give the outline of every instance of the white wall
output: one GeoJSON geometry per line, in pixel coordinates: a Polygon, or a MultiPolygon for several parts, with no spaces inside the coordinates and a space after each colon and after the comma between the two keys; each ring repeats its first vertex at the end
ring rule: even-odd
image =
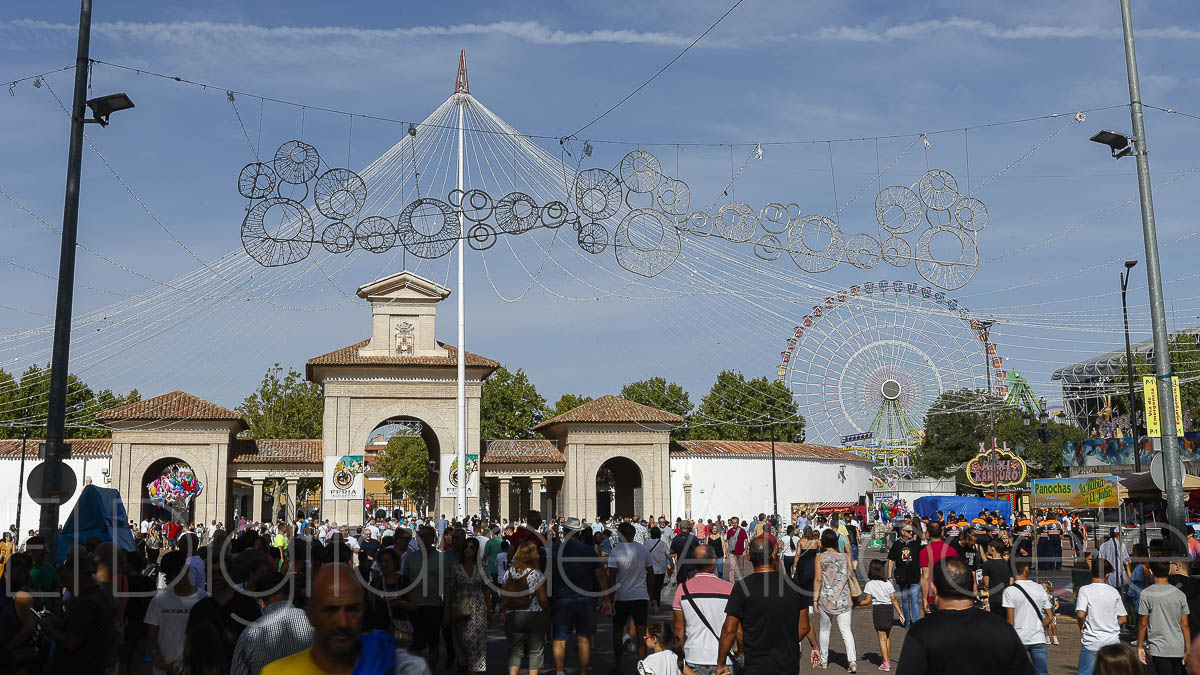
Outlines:
{"type": "MultiPolygon", "coordinates": [[[[771,461],[769,457],[738,457],[698,458],[673,456],[670,461],[672,519],[685,516],[684,482],[686,474],[691,476],[691,515],[693,519],[737,516],[750,519],[760,513],[771,513],[773,508],[771,461]]],[[[855,502],[871,488],[871,468],[870,464],[812,458],[776,457],[779,512],[786,519],[790,519],[790,503],[795,502],[840,501],[855,502]],[[842,481],[838,476],[840,466],[845,466],[846,480],[842,481]]]]}
{"type": "MultiPolygon", "coordinates": [[[[10,524],[17,523],[18,495],[21,462],[19,458],[6,458],[0,459],[0,524],[0,529],[7,529],[10,524]]],[[[77,486],[75,494],[60,509],[60,525],[65,523],[80,493],[86,484],[85,478],[90,477],[93,484],[99,487],[113,487],[105,481],[104,471],[110,470],[110,456],[100,458],[73,458],[65,462],[75,473],[77,486]]],[[[21,519],[18,530],[24,540],[28,530],[39,528],[40,506],[28,497],[27,483],[23,494],[21,519]]],[[[29,473],[42,462],[34,457],[26,457],[25,474],[27,479],[29,473]]]]}

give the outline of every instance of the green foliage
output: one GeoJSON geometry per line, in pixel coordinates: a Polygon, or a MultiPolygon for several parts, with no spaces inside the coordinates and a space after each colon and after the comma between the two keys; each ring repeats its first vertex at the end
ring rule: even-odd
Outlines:
{"type": "MultiPolygon", "coordinates": [[[[24,428],[30,438],[44,438],[49,406],[50,368],[32,365],[18,379],[0,368],[0,438],[21,438],[24,428]]],[[[95,421],[98,414],[111,408],[140,400],[140,395],[135,388],[122,397],[107,389],[96,392],[75,374],[69,374],[67,383],[66,422],[64,434],[67,438],[101,438],[110,436],[112,432],[95,421]]]]}
{"type": "Polygon", "coordinates": [[[480,431],[482,439],[527,439],[539,437],[531,428],[548,418],[550,412],[543,397],[539,394],[522,369],[512,372],[501,365],[482,385],[480,431]]]}
{"type": "MultiPolygon", "coordinates": [[[[664,377],[655,377],[630,383],[621,388],[619,395],[623,398],[687,418],[692,414],[694,406],[687,391],[675,382],[667,382],[664,377]]],[[[689,437],[687,425],[676,428],[671,434],[672,439],[678,440],[689,437]]]]}
{"type": "MultiPolygon", "coordinates": [[[[1186,382],[1187,378],[1200,372],[1200,346],[1196,337],[1182,332],[1170,338],[1170,351],[1172,371],[1180,376],[1180,395],[1182,408],[1186,411],[1185,421],[1190,420],[1193,424],[1188,430],[1193,430],[1200,421],[1200,380],[1186,382]]],[[[1142,413],[1142,376],[1155,374],[1153,365],[1140,355],[1135,353],[1133,357],[1135,408],[1138,412],[1142,413]]],[[[1127,391],[1128,387],[1127,380],[1129,369],[1123,365],[1114,386],[1123,394],[1113,396],[1112,403],[1115,414],[1126,414],[1129,410],[1127,391]]],[[[1145,433],[1145,421],[1143,416],[1139,428],[1141,433],[1145,433]]]]}
{"type": "Polygon", "coordinates": [[[551,417],[559,415],[578,407],[593,400],[593,398],[589,396],[564,393],[555,404],[552,411],[549,413],[551,417]]]}
{"type": "Polygon", "coordinates": [[[430,458],[428,448],[422,439],[418,437],[393,436],[388,442],[383,452],[378,455],[375,468],[386,481],[387,492],[394,494],[402,492],[409,498],[424,503],[428,497],[430,476],[428,462],[430,458]]]}
{"type": "Polygon", "coordinates": [[[246,418],[250,437],[262,439],[271,438],[285,439],[292,438],[322,438],[323,394],[319,384],[304,380],[302,375],[293,369],[281,376],[284,369],[277,363],[267,370],[258,389],[245,399],[236,409],[246,418]]]}
{"type": "Polygon", "coordinates": [[[704,396],[695,412],[689,419],[688,438],[722,440],[769,440],[772,434],[771,425],[775,427],[774,433],[777,440],[799,442],[804,440],[805,422],[791,393],[785,384],[762,377],[747,380],[743,373],[727,370],[719,373],[710,391],[704,396]]]}

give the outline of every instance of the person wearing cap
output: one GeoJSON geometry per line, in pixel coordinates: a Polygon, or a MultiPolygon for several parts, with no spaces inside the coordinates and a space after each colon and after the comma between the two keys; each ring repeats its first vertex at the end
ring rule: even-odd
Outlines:
{"type": "Polygon", "coordinates": [[[1101,544],[1098,550],[1099,557],[1107,561],[1112,571],[1110,584],[1119,589],[1126,585],[1132,577],[1132,570],[1130,564],[1130,555],[1127,548],[1121,539],[1120,529],[1115,527],[1110,530],[1108,540],[1101,544]]]}
{"type": "Polygon", "coordinates": [[[919,605],[920,583],[921,578],[920,557],[921,544],[915,535],[914,528],[909,523],[900,527],[900,538],[893,543],[888,555],[889,576],[893,578],[907,625],[911,627],[920,617],[919,605]]]}

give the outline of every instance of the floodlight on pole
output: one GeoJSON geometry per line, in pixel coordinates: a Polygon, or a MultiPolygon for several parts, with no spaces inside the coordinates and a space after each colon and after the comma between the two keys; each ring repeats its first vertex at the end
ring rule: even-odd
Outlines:
{"type": "Polygon", "coordinates": [[[1112,157],[1117,159],[1132,154],[1134,150],[1130,137],[1122,133],[1110,130],[1103,130],[1090,137],[1091,141],[1104,145],[1110,148],[1112,157]]]}
{"type": "Polygon", "coordinates": [[[86,101],[87,107],[92,110],[95,119],[85,119],[84,123],[98,123],[102,126],[107,126],[112,113],[133,108],[134,104],[127,94],[122,92],[91,99],[86,101]]]}

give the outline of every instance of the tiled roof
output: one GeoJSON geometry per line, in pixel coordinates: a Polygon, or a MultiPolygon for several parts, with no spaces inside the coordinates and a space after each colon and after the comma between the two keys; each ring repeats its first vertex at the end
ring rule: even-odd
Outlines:
{"type": "MultiPolygon", "coordinates": [[[[313,366],[322,365],[342,366],[347,365],[403,365],[445,367],[457,367],[457,348],[440,342],[436,343],[448,352],[446,357],[425,356],[360,356],[358,350],[367,345],[369,340],[359,342],[308,360],[306,366],[310,379],[313,366]]],[[[467,351],[465,361],[467,367],[482,367],[494,370],[500,366],[499,362],[472,353],[467,351]]]]}
{"type": "Polygon", "coordinates": [[[235,464],[285,463],[319,463],[323,462],[322,439],[239,439],[234,440],[231,450],[231,462],[235,464]]]}
{"type": "MultiPolygon", "coordinates": [[[[103,457],[112,457],[112,440],[107,438],[99,439],[67,439],[65,442],[71,445],[72,457],[86,458],[103,457]]],[[[21,458],[22,439],[0,439],[0,458],[21,458]]],[[[36,459],[39,446],[43,439],[29,438],[26,444],[26,459],[36,459]]]]}
{"type": "Polygon", "coordinates": [[[504,439],[487,441],[485,454],[481,460],[482,463],[526,463],[565,462],[565,456],[551,440],[514,440],[504,439]]]}
{"type": "Polygon", "coordinates": [[[237,412],[181,391],[175,391],[155,397],[116,407],[100,413],[97,418],[102,421],[137,420],[243,420],[243,416],[237,412]]]}
{"type": "Polygon", "coordinates": [[[684,421],[681,416],[612,395],[605,395],[545,421],[533,428],[539,429],[562,423],[579,422],[609,423],[620,422],[680,424],[684,421]]]}
{"type": "MultiPolygon", "coordinates": [[[[691,440],[693,441],[673,441],[670,450],[671,456],[684,457],[701,457],[738,455],[743,456],[771,456],[771,442],[764,441],[691,440]]],[[[814,444],[775,442],[776,456],[835,460],[843,462],[872,463],[870,459],[864,458],[837,447],[814,444]]]]}

